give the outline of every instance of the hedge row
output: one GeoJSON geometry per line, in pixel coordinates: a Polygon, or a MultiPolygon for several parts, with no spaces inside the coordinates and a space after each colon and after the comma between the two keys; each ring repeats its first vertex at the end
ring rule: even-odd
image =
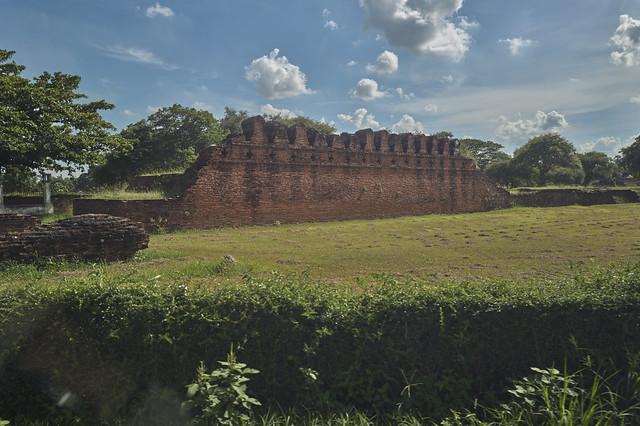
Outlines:
{"type": "Polygon", "coordinates": [[[640,265],[620,270],[577,276],[571,279],[525,283],[491,282],[433,285],[382,278],[363,291],[338,290],[307,282],[302,278],[274,276],[269,279],[246,279],[245,283],[213,289],[178,283],[169,286],[143,282],[106,282],[99,276],[56,287],[40,285],[18,286],[0,285],[0,418],[48,419],[67,414],[93,420],[145,418],[147,422],[176,423],[186,384],[191,383],[200,360],[212,367],[234,346],[241,361],[261,371],[250,382],[250,392],[267,407],[305,407],[323,409],[356,408],[371,413],[391,413],[399,406],[436,418],[468,405],[477,397],[487,404],[499,400],[508,381],[528,374],[531,366],[578,368],[581,354],[574,346],[588,348],[597,356],[623,367],[628,351],[640,351],[640,265]]]}

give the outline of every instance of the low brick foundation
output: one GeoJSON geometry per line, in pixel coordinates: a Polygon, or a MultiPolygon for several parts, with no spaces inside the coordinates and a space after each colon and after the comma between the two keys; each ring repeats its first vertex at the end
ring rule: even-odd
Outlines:
{"type": "Polygon", "coordinates": [[[629,190],[592,190],[570,189],[534,189],[530,192],[527,192],[511,195],[512,204],[516,206],[529,207],[551,207],[573,205],[582,205],[586,206],[604,204],[636,203],[640,201],[640,196],[635,191],[629,190]]]}
{"type": "Polygon", "coordinates": [[[0,261],[31,262],[46,259],[85,260],[95,261],[100,260],[110,261],[130,258],[139,250],[146,248],[148,244],[148,236],[141,224],[125,218],[102,215],[82,215],[63,220],[49,225],[41,225],[17,234],[9,234],[0,236],[0,261]]]}
{"type": "Polygon", "coordinates": [[[26,215],[15,213],[0,213],[0,235],[11,233],[17,233],[36,227],[41,221],[35,216],[26,215]]]}

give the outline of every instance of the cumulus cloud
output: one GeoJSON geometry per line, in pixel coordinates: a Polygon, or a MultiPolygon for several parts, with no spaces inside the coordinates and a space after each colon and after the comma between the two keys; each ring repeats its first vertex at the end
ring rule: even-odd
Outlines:
{"type": "Polygon", "coordinates": [[[520,54],[522,50],[535,44],[534,40],[518,37],[512,38],[500,39],[499,42],[507,45],[509,49],[512,56],[516,56],[520,54]]]}
{"type": "Polygon", "coordinates": [[[634,139],[633,137],[623,140],[622,139],[610,136],[597,139],[596,141],[583,144],[580,147],[581,151],[585,152],[596,151],[605,153],[612,156],[618,154],[621,149],[633,143],[634,139]]]}
{"type": "Polygon", "coordinates": [[[313,93],[313,91],[307,87],[307,80],[306,76],[297,65],[291,64],[285,56],[279,56],[279,49],[273,49],[268,56],[263,56],[253,60],[251,64],[245,68],[245,78],[256,83],[259,93],[270,99],[279,99],[313,93]]]}
{"type": "Polygon", "coordinates": [[[366,78],[360,80],[357,84],[356,88],[351,92],[352,97],[357,98],[368,101],[377,99],[385,96],[387,94],[384,92],[379,90],[378,83],[374,80],[366,78]]]}
{"type": "Polygon", "coordinates": [[[173,10],[168,7],[160,5],[158,2],[153,5],[146,8],[145,14],[147,17],[152,18],[159,16],[169,18],[174,16],[173,10]]]}
{"type": "Polygon", "coordinates": [[[374,73],[384,75],[388,75],[393,73],[397,71],[399,66],[398,56],[394,53],[390,51],[385,50],[378,56],[374,64],[369,64],[366,66],[366,70],[371,73],[374,73]]]}
{"type": "Polygon", "coordinates": [[[479,28],[480,26],[479,22],[469,20],[469,18],[465,16],[460,16],[459,19],[459,26],[464,29],[466,30],[479,28]]]}
{"type": "Polygon", "coordinates": [[[332,31],[337,30],[338,28],[338,24],[333,20],[327,20],[324,25],[324,28],[326,28],[332,31]]]}
{"type": "Polygon", "coordinates": [[[396,92],[401,99],[407,101],[415,98],[415,94],[412,92],[406,92],[401,88],[395,88],[396,92]]]}
{"type": "Polygon", "coordinates": [[[369,113],[367,109],[363,108],[358,108],[354,113],[350,114],[338,114],[337,118],[341,121],[352,124],[357,130],[369,128],[376,130],[381,129],[380,123],[376,121],[374,115],[369,113]]]}
{"type": "Polygon", "coordinates": [[[619,17],[619,24],[614,35],[611,39],[612,44],[614,45],[616,50],[611,53],[611,59],[614,64],[619,65],[624,65],[628,67],[636,65],[640,65],[640,19],[635,19],[626,14],[619,17]]]}
{"type": "Polygon", "coordinates": [[[394,124],[391,128],[392,132],[399,133],[424,133],[424,127],[422,123],[416,120],[411,116],[405,113],[400,120],[394,124]]]}
{"type": "Polygon", "coordinates": [[[439,107],[437,105],[433,104],[428,104],[423,107],[424,111],[428,113],[436,113],[439,111],[439,107]]]}
{"type": "Polygon", "coordinates": [[[294,118],[299,115],[287,109],[281,108],[283,109],[277,108],[270,104],[265,104],[267,105],[262,106],[261,111],[263,115],[270,116],[280,116],[284,118],[294,118]]]}
{"type": "Polygon", "coordinates": [[[107,55],[111,57],[122,61],[140,63],[152,65],[168,70],[174,70],[179,68],[177,66],[167,62],[152,52],[144,49],[132,47],[126,47],[118,45],[120,46],[108,46],[100,49],[106,52],[107,55]]]}
{"type": "Polygon", "coordinates": [[[640,95],[636,96],[634,96],[629,99],[629,102],[635,104],[640,104],[640,95]]]}
{"type": "Polygon", "coordinates": [[[350,60],[347,64],[348,67],[352,67],[358,64],[357,63],[355,60],[350,60]]]}
{"type": "Polygon", "coordinates": [[[380,29],[390,44],[408,48],[419,54],[430,54],[448,57],[456,61],[461,60],[469,49],[471,38],[461,23],[455,23],[453,18],[463,5],[463,0],[360,0],[360,4],[365,12],[367,25],[372,28],[380,29]]]}
{"type": "Polygon", "coordinates": [[[502,139],[520,139],[524,137],[547,132],[557,132],[569,125],[564,115],[556,111],[552,111],[548,113],[542,111],[538,111],[533,120],[527,120],[519,119],[514,121],[510,121],[504,116],[500,116],[498,120],[500,123],[497,130],[497,135],[502,139]]]}
{"type": "Polygon", "coordinates": [[[124,109],[122,112],[122,114],[128,117],[134,117],[138,115],[138,114],[128,109],[124,109]]]}

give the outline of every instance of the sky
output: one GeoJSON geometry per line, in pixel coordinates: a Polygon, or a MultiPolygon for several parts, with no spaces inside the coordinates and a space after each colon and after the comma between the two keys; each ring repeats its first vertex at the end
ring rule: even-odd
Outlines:
{"type": "Polygon", "coordinates": [[[120,129],[162,107],[176,103],[210,111],[219,119],[227,106],[248,111],[251,115],[268,113],[301,114],[333,123],[340,132],[367,128],[430,133],[446,130],[460,138],[469,137],[498,141],[509,153],[538,133],[559,132],[581,151],[598,150],[614,155],[640,133],[640,0],[163,0],[159,2],[136,0],[0,0],[0,48],[16,51],[15,61],[27,66],[27,75],[34,76],[45,70],[76,74],[82,77],[81,91],[91,100],[104,99],[117,106],[103,115],[120,129]]]}

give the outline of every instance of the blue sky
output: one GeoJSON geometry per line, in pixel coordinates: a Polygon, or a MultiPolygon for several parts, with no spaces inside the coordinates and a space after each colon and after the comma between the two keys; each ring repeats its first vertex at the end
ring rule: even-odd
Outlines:
{"type": "Polygon", "coordinates": [[[165,0],[161,1],[87,0],[0,0],[0,47],[17,51],[16,61],[26,65],[29,76],[49,69],[82,75],[82,89],[91,99],[104,98],[118,107],[104,115],[119,128],[144,117],[155,108],[176,103],[208,109],[220,118],[226,105],[255,114],[278,110],[334,122],[340,131],[353,131],[360,127],[385,128],[400,131],[451,131],[458,137],[470,136],[502,142],[509,152],[535,134],[558,130],[581,150],[596,149],[612,154],[640,133],[640,0],[261,0],[165,0]]]}

